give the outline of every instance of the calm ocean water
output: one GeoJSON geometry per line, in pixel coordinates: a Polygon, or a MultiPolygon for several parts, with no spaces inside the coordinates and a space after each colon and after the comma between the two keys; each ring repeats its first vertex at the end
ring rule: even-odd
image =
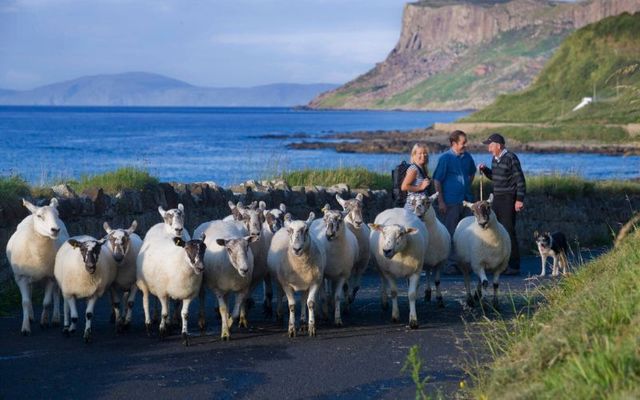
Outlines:
{"type": "MultiPolygon", "coordinates": [[[[465,112],[386,112],[364,111],[315,111],[284,108],[205,108],[57,107],[0,107],[0,175],[18,173],[31,183],[42,184],[63,177],[78,177],[83,174],[99,173],[130,165],[142,167],[162,180],[183,182],[212,181],[224,186],[252,179],[265,179],[281,171],[308,168],[331,168],[341,166],[361,166],[380,172],[388,172],[407,155],[377,155],[341,154],[325,150],[288,150],[283,146],[293,140],[255,138],[261,135],[286,135],[304,133],[314,135],[314,141],[332,133],[365,130],[404,130],[429,126],[435,122],[450,122],[464,116],[465,112]]],[[[523,167],[527,174],[572,173],[591,179],[622,179],[640,176],[640,157],[623,157],[577,154],[520,154],[523,167]]],[[[490,162],[489,154],[472,154],[477,162],[490,162]]],[[[438,155],[433,155],[430,162],[435,165],[438,155]]]]}

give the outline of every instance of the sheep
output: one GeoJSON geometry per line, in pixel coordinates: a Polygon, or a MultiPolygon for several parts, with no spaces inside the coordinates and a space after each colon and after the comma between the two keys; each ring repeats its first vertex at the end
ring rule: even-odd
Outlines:
{"type": "Polygon", "coordinates": [[[357,240],[359,252],[354,265],[349,285],[352,291],[348,296],[348,303],[353,303],[360,286],[361,279],[368,266],[370,258],[370,242],[369,244],[370,231],[369,227],[364,222],[362,214],[363,204],[363,195],[359,192],[354,199],[346,200],[342,199],[340,195],[336,194],[336,199],[342,208],[347,211],[347,215],[344,219],[349,229],[355,236],[357,240]]]}
{"type": "Polygon", "coordinates": [[[112,306],[112,316],[118,331],[128,328],[130,325],[135,298],[138,289],[136,283],[136,260],[142,244],[142,239],[134,232],[137,227],[137,221],[134,220],[128,229],[112,229],[108,222],[104,222],[103,227],[107,234],[107,246],[111,253],[113,260],[117,266],[117,275],[110,289],[112,306]],[[123,292],[123,299],[126,309],[125,315],[121,317],[120,312],[120,291],[123,292]]]}
{"type": "Polygon", "coordinates": [[[424,224],[418,217],[402,208],[392,208],[384,211],[377,216],[373,224],[368,224],[371,229],[370,244],[371,251],[381,273],[391,288],[392,308],[392,322],[399,322],[396,278],[409,278],[408,296],[410,305],[409,327],[413,329],[419,328],[415,305],[417,288],[424,261],[425,245],[428,245],[428,233],[424,224]]]}
{"type": "Polygon", "coordinates": [[[181,315],[182,325],[181,333],[184,345],[189,346],[188,321],[188,312],[191,301],[197,296],[201,286],[204,268],[204,256],[206,248],[205,236],[201,235],[198,239],[186,241],[178,236],[171,238],[167,236],[158,236],[145,239],[138,255],[136,263],[137,267],[137,278],[136,283],[143,295],[143,304],[147,334],[150,334],[151,319],[149,311],[149,294],[153,294],[159,298],[162,307],[159,331],[159,336],[162,340],[166,336],[169,316],[169,298],[182,301],[181,315]]]}
{"type": "Polygon", "coordinates": [[[410,206],[411,210],[422,220],[428,232],[428,244],[425,248],[425,256],[424,261],[426,269],[426,276],[425,301],[430,302],[432,293],[430,279],[433,272],[436,291],[436,300],[439,307],[444,307],[444,303],[440,288],[440,277],[442,269],[446,263],[451,249],[451,236],[447,229],[438,219],[432,205],[438,196],[437,192],[430,197],[422,193],[418,194],[410,193],[407,198],[407,202],[410,206]]]}
{"type": "MultiPolygon", "coordinates": [[[[260,262],[266,263],[266,260],[273,236],[277,232],[284,226],[284,216],[286,215],[287,209],[285,204],[281,203],[278,208],[262,211],[265,219],[263,225],[261,243],[261,248],[259,257],[264,257],[260,262]]],[[[267,270],[264,280],[263,290],[264,294],[263,299],[263,308],[265,316],[271,317],[273,313],[272,309],[273,289],[272,279],[268,265],[267,270]]]]}
{"type": "Polygon", "coordinates": [[[112,283],[117,275],[116,265],[111,260],[110,250],[105,245],[106,239],[98,240],[91,236],[83,235],[71,238],[61,246],[55,258],[54,275],[61,289],[64,300],[64,324],[63,333],[67,336],[75,331],[78,318],[76,299],[88,298],[85,313],[85,328],[83,337],[86,343],[90,342],[92,338],[92,323],[94,306],[97,300],[112,283]],[[69,311],[71,315],[71,325],[69,321],[69,311]]]}
{"type": "Polygon", "coordinates": [[[479,301],[482,294],[482,287],[487,288],[488,282],[485,272],[492,272],[494,293],[493,302],[494,308],[498,307],[497,294],[500,274],[507,268],[511,249],[511,241],[505,228],[498,222],[495,214],[491,208],[493,200],[493,193],[487,201],[480,201],[473,203],[463,202],[464,206],[471,209],[474,215],[462,219],[457,225],[453,239],[458,262],[462,268],[467,292],[467,303],[472,307],[474,303],[470,288],[469,266],[479,278],[476,295],[479,301]]]}
{"type": "MultiPolygon", "coordinates": [[[[343,288],[350,276],[359,252],[357,240],[355,236],[349,229],[345,227],[344,218],[347,213],[334,210],[331,210],[328,203],[322,210],[324,214],[323,219],[314,220],[311,226],[311,233],[318,243],[323,246],[326,259],[326,264],[324,272],[324,277],[332,283],[330,290],[333,296],[334,314],[334,326],[342,326],[341,310],[340,310],[343,288]]],[[[324,289],[321,294],[325,297],[324,289]]]]}
{"type": "Polygon", "coordinates": [[[53,296],[53,310],[51,323],[56,325],[60,323],[59,292],[54,276],[54,265],[57,252],[68,237],[67,230],[63,222],[59,219],[57,198],[52,198],[48,206],[37,207],[25,199],[21,201],[31,214],[24,218],[17,227],[16,231],[9,239],[6,249],[6,255],[13,272],[15,281],[20,290],[22,301],[23,318],[21,332],[25,336],[31,333],[30,323],[34,318],[32,302],[32,283],[45,279],[46,285],[40,324],[44,328],[49,322],[48,308],[51,304],[53,296]]]}
{"type": "Polygon", "coordinates": [[[222,322],[221,333],[221,340],[230,340],[230,329],[235,318],[239,320],[239,326],[248,327],[245,310],[242,306],[245,298],[250,292],[254,263],[254,259],[250,244],[258,240],[256,236],[247,236],[245,230],[230,221],[213,221],[201,224],[195,231],[194,235],[206,235],[207,250],[204,256],[205,269],[202,288],[200,292],[200,328],[204,329],[204,290],[206,286],[213,291],[218,301],[220,314],[222,322]],[[229,317],[228,308],[228,294],[233,292],[237,293],[233,314],[229,317]]]}
{"type": "Polygon", "coordinates": [[[186,229],[184,229],[184,221],[185,217],[184,206],[180,203],[176,209],[165,210],[161,205],[157,208],[164,222],[156,224],[149,229],[145,235],[145,240],[150,239],[156,236],[162,236],[170,238],[176,237],[181,237],[186,242],[191,239],[186,229]]]}
{"type": "MultiPolygon", "coordinates": [[[[295,312],[295,291],[305,291],[303,298],[306,302],[308,309],[308,336],[316,336],[315,313],[316,296],[321,287],[326,265],[326,258],[323,247],[310,234],[310,228],[315,216],[312,211],[306,221],[292,220],[291,215],[286,213],[284,228],[275,233],[269,251],[267,260],[269,268],[287,297],[289,312],[288,334],[290,338],[296,336],[295,312]]],[[[306,314],[303,303],[301,313],[301,330],[305,330],[306,314]]],[[[281,310],[278,306],[278,314],[281,315],[281,310]]]]}

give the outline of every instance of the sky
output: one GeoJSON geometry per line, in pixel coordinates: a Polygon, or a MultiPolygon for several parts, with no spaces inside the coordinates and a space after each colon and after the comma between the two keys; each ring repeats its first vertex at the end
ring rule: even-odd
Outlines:
{"type": "Polygon", "coordinates": [[[224,0],[203,1],[199,0],[0,0],[0,88],[22,90],[87,75],[141,71],[158,73],[196,85],[213,87],[236,86],[245,87],[278,82],[305,83],[344,83],[367,71],[377,63],[384,60],[399,39],[404,0],[224,0]]]}

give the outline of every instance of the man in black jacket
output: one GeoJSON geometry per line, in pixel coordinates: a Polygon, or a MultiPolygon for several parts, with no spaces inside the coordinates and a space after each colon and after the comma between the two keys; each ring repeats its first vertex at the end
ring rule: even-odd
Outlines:
{"type": "Polygon", "coordinates": [[[494,198],[492,207],[498,220],[505,228],[509,234],[511,241],[511,255],[508,268],[503,275],[520,275],[520,257],[515,228],[516,214],[524,208],[524,199],[526,191],[526,183],[518,157],[513,153],[505,148],[505,140],[503,136],[497,133],[493,133],[482,143],[488,145],[488,151],[493,155],[491,169],[481,162],[479,168],[480,172],[487,176],[493,183],[494,198]]]}

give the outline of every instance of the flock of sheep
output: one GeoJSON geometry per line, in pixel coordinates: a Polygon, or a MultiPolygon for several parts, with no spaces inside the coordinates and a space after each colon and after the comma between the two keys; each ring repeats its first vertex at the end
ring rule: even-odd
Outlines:
{"type": "MultiPolygon", "coordinates": [[[[100,239],[85,235],[70,238],[57,210],[58,202],[54,197],[48,205],[38,207],[23,199],[23,204],[31,213],[18,226],[7,245],[7,256],[22,297],[22,334],[28,335],[34,318],[31,289],[33,281],[47,280],[40,324],[60,323],[59,297],[61,291],[64,301],[64,333],[75,332],[78,319],[76,299],[87,298],[84,340],[90,342],[92,335],[91,322],[96,301],[108,289],[111,294],[113,319],[118,330],[127,328],[131,322],[135,297],[138,290],[142,291],[145,324],[149,333],[152,321],[149,302],[150,294],[158,298],[161,307],[159,335],[166,335],[169,322],[169,300],[176,300],[176,312],[181,311],[183,341],[188,345],[189,337],[187,329],[190,302],[199,296],[199,328],[205,330],[204,296],[207,288],[216,296],[222,323],[221,338],[228,341],[234,321],[240,326],[248,326],[246,308],[252,300],[251,294],[258,285],[265,284],[263,306],[266,314],[271,315],[274,288],[277,318],[283,319],[283,292],[287,299],[289,314],[288,335],[296,336],[296,292],[301,292],[300,330],[316,336],[315,315],[320,311],[328,318],[332,306],[334,325],[342,325],[342,302],[346,308],[355,300],[362,276],[372,258],[382,277],[381,294],[382,305],[386,310],[389,295],[392,301],[392,321],[399,321],[396,279],[409,279],[410,328],[417,328],[416,299],[420,275],[424,268],[427,276],[425,299],[431,300],[430,275],[434,274],[437,303],[444,306],[440,286],[440,273],[448,258],[451,248],[451,235],[437,218],[432,203],[437,196],[409,195],[408,200],[411,211],[401,208],[388,209],[379,214],[371,225],[363,222],[363,196],[359,193],[355,198],[345,200],[335,195],[343,210],[332,210],[327,204],[323,209],[323,218],[317,218],[312,211],[306,220],[294,220],[282,203],[277,209],[268,209],[263,201],[246,206],[229,202],[232,214],[224,219],[206,222],[197,227],[192,238],[184,227],[184,208],[182,204],[171,210],[158,209],[163,221],[150,228],[143,241],[135,232],[136,220],[127,229],[114,229],[105,221],[106,236],[100,239]],[[233,310],[229,310],[231,294],[235,295],[233,310]],[[53,302],[51,321],[48,312],[53,302]]],[[[492,197],[487,200],[464,204],[474,213],[460,222],[453,237],[456,256],[464,274],[468,304],[473,305],[488,285],[487,272],[493,273],[494,303],[496,305],[499,274],[506,269],[510,253],[510,238],[491,209],[492,197]],[[475,297],[470,292],[470,270],[479,277],[475,297]]]]}

